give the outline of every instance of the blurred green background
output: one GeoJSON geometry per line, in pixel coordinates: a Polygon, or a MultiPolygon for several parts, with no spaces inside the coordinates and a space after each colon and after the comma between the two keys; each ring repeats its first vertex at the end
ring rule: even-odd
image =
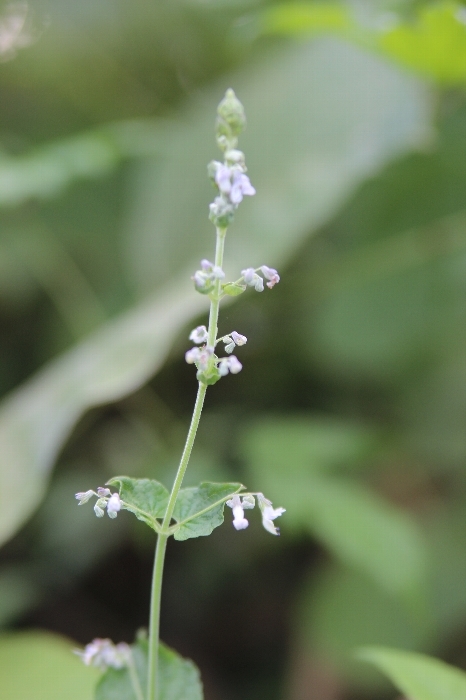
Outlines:
{"type": "Polygon", "coordinates": [[[56,632],[82,646],[96,636],[128,641],[147,621],[154,538],[125,512],[115,521],[96,519],[89,507],[77,508],[73,493],[98,486],[114,475],[151,476],[170,485],[188,425],[196,389],[193,368],[183,363],[190,329],[206,319],[207,301],[194,293],[189,279],[202,257],[212,257],[214,241],[207,213],[212,191],[206,177],[206,163],[217,156],[213,127],[215,107],[231,85],[245,105],[249,127],[241,142],[258,196],[243,204],[227,237],[226,271],[233,279],[243,267],[265,264],[278,268],[283,281],[271,292],[245,294],[223,309],[220,332],[239,331],[250,339],[240,354],[245,369],[210,389],[186,485],[202,480],[239,480],[286,508],[279,540],[269,536],[251,514],[251,528],[237,534],[228,522],[207,538],[169,545],[162,614],[162,638],[200,666],[207,700],[354,700],[395,698],[395,689],[352,656],[357,645],[378,643],[431,653],[466,669],[466,6],[458,2],[370,1],[283,3],[254,0],[32,0],[0,7],[0,389],[0,695],[7,700],[91,700],[94,674],[78,664],[56,632]]]}

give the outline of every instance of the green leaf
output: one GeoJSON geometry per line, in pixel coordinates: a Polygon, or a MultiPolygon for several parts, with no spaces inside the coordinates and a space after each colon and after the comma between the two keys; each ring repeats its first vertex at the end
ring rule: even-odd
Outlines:
{"type": "Polygon", "coordinates": [[[388,592],[411,595],[416,588],[424,586],[425,572],[425,545],[417,526],[408,516],[356,481],[328,474],[331,468],[345,466],[344,450],[348,450],[348,463],[366,457],[371,444],[370,433],[334,421],[308,420],[309,437],[306,441],[305,422],[289,428],[289,436],[284,439],[284,447],[278,447],[278,438],[286,432],[288,421],[284,421],[281,428],[275,418],[269,429],[264,425],[247,432],[243,448],[253,483],[264,492],[278,498],[287,511],[283,527],[290,527],[300,531],[304,528],[321,542],[343,562],[369,574],[388,592]],[[270,437],[270,446],[265,445],[266,436],[270,437]],[[270,436],[275,425],[276,439],[270,436]],[[271,454],[275,444],[277,455],[271,454]]]}
{"type": "Polygon", "coordinates": [[[139,388],[163,363],[173,339],[183,325],[206,303],[199,295],[193,294],[189,280],[175,280],[174,287],[167,288],[155,299],[144,303],[105,325],[85,340],[48,365],[2,402],[0,409],[0,452],[2,456],[0,471],[0,543],[8,539],[24,522],[40,502],[44,494],[50,470],[63,444],[79,419],[89,408],[117,400],[139,388]]]}
{"type": "Polygon", "coordinates": [[[429,648],[438,631],[430,613],[431,603],[426,606],[425,614],[416,614],[400,599],[387,593],[369,576],[346,568],[334,562],[326,564],[310,576],[300,594],[295,606],[295,623],[305,648],[313,651],[321,659],[327,660],[338,669],[352,689],[359,691],[355,696],[361,696],[364,689],[370,697],[381,694],[380,687],[389,685],[375,669],[361,665],[354,660],[353,654],[356,647],[372,645],[398,646],[414,650],[429,648]]]}
{"type": "MultiPolygon", "coordinates": [[[[202,688],[198,669],[192,661],[184,659],[171,649],[163,644],[159,646],[159,700],[202,700],[203,696],[202,688]]],[[[128,669],[117,670],[109,669],[103,676],[97,686],[94,700],[138,700],[128,669]]],[[[134,664],[140,686],[144,696],[147,686],[147,666],[148,646],[147,641],[142,640],[131,646],[134,664]]]]}
{"type": "Polygon", "coordinates": [[[99,672],[94,668],[85,667],[81,660],[72,653],[72,643],[60,637],[47,633],[35,632],[0,634],[0,695],[7,700],[24,700],[28,698],[38,700],[91,700],[99,672]]]}
{"type": "Polygon", "coordinates": [[[316,3],[294,2],[272,7],[259,14],[257,21],[260,33],[298,36],[322,33],[339,35],[354,43],[383,54],[416,71],[445,84],[463,84],[466,80],[466,25],[463,17],[464,7],[462,3],[448,0],[418,7],[416,18],[402,21],[400,17],[392,28],[378,26],[376,21],[371,28],[370,22],[363,23],[344,3],[316,3]]]}
{"type": "Polygon", "coordinates": [[[185,488],[180,491],[175,507],[174,518],[178,524],[173,528],[175,540],[185,540],[190,538],[208,535],[217,527],[223,523],[225,502],[228,498],[244,489],[240,483],[226,483],[202,482],[199,487],[185,488]]]}
{"type": "Polygon", "coordinates": [[[261,31],[266,34],[283,34],[296,35],[322,32],[346,30],[354,26],[349,7],[341,3],[319,2],[308,3],[304,2],[291,2],[286,4],[273,6],[263,12],[260,16],[261,31]]]}
{"type": "Polygon", "coordinates": [[[373,664],[389,677],[399,690],[412,700],[466,700],[466,673],[441,661],[434,658],[416,653],[381,647],[369,647],[358,650],[358,658],[373,664]]]}
{"type": "Polygon", "coordinates": [[[246,289],[246,285],[242,285],[234,283],[228,283],[221,286],[224,293],[230,296],[237,296],[243,293],[246,289]]]}
{"type": "Polygon", "coordinates": [[[125,509],[135,514],[138,519],[144,522],[157,531],[159,530],[156,518],[163,518],[168,503],[169,493],[167,489],[158,481],[149,479],[135,479],[127,477],[114,477],[106,484],[118,486],[121,499],[125,502],[125,509]]]}

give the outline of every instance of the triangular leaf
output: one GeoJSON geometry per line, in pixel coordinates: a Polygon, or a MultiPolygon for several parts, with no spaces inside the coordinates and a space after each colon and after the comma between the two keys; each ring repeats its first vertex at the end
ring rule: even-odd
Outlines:
{"type": "Polygon", "coordinates": [[[179,524],[174,530],[174,539],[179,540],[185,540],[190,538],[208,535],[217,527],[223,523],[224,517],[223,512],[227,498],[245,488],[240,483],[225,483],[203,482],[197,487],[187,488],[180,491],[175,507],[174,518],[179,524]]]}
{"type": "Polygon", "coordinates": [[[381,647],[368,647],[359,650],[358,657],[375,665],[390,678],[400,691],[412,700],[466,700],[466,673],[437,659],[416,653],[381,647]]]}
{"type": "Polygon", "coordinates": [[[118,486],[121,499],[125,502],[125,509],[130,511],[140,520],[144,522],[157,531],[156,522],[156,518],[163,518],[168,502],[169,494],[166,488],[158,481],[149,479],[136,479],[124,477],[115,477],[108,481],[108,485],[118,486]]]}
{"type": "MultiPolygon", "coordinates": [[[[160,644],[159,649],[159,675],[158,696],[159,700],[203,700],[202,688],[198,669],[192,661],[183,658],[167,646],[160,644]]],[[[124,668],[120,670],[108,669],[99,682],[96,689],[95,700],[138,700],[128,669],[124,668]]],[[[148,645],[146,640],[141,640],[131,646],[135,670],[143,696],[145,697],[147,685],[147,671],[148,645]]]]}

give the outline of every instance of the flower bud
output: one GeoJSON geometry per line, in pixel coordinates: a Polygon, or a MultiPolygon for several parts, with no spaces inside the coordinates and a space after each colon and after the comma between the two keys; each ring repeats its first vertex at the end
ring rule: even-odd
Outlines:
{"type": "Polygon", "coordinates": [[[217,109],[216,134],[219,147],[224,151],[227,145],[230,150],[236,146],[237,138],[244,129],[246,125],[246,120],[244,108],[232,89],[228,89],[223,100],[220,103],[217,109]]]}

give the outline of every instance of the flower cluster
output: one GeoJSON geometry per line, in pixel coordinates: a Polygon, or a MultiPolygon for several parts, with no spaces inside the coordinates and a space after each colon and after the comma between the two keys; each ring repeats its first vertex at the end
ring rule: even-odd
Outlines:
{"type": "Polygon", "coordinates": [[[98,487],[97,492],[92,490],[76,493],[75,498],[79,501],[78,505],[82,505],[86,503],[94,496],[98,499],[94,506],[94,511],[97,517],[103,517],[106,509],[108,516],[112,519],[116,518],[118,513],[122,507],[122,502],[118,493],[116,492],[112,494],[109,488],[98,487]]]}
{"type": "Polygon", "coordinates": [[[248,341],[246,337],[234,331],[226,336],[216,341],[215,344],[221,341],[225,342],[225,350],[229,355],[229,357],[219,358],[214,352],[215,348],[207,345],[208,335],[207,327],[203,325],[197,327],[190,333],[189,338],[191,341],[199,345],[205,343],[200,347],[193,347],[185,353],[185,359],[188,364],[195,364],[198,370],[198,379],[212,385],[219,379],[229,373],[236,374],[242,370],[242,365],[235,355],[230,355],[235,347],[243,345],[248,341]]]}
{"type": "Polygon", "coordinates": [[[192,278],[197,291],[203,294],[209,294],[214,288],[215,281],[218,279],[222,279],[226,276],[222,269],[205,259],[200,262],[201,269],[195,272],[192,278]]]}
{"type": "Polygon", "coordinates": [[[242,278],[239,280],[244,282],[247,286],[254,287],[256,291],[261,292],[264,290],[264,283],[262,277],[257,273],[261,270],[264,279],[268,280],[267,287],[271,289],[280,281],[280,277],[278,273],[274,268],[270,268],[263,264],[261,267],[255,269],[253,268],[248,268],[241,271],[242,278]]]}
{"type": "Polygon", "coordinates": [[[130,663],[131,650],[128,644],[122,642],[116,645],[109,639],[102,639],[96,638],[82,650],[75,650],[74,653],[81,657],[85,665],[90,666],[94,666],[103,671],[110,667],[117,669],[121,669],[130,663]]]}
{"type": "Polygon", "coordinates": [[[275,526],[273,521],[285,512],[285,508],[281,508],[274,509],[270,500],[266,499],[262,493],[248,494],[241,496],[237,494],[225,503],[233,510],[233,525],[236,530],[246,529],[249,524],[248,520],[244,517],[244,510],[255,508],[255,501],[254,494],[257,498],[258,503],[262,516],[262,524],[267,531],[274,535],[280,535],[279,529],[275,526]]]}
{"type": "Polygon", "coordinates": [[[217,133],[217,142],[224,154],[225,162],[213,161],[208,165],[208,174],[219,193],[210,207],[210,220],[219,228],[226,229],[233,220],[235,211],[245,196],[253,196],[256,192],[247,175],[244,153],[236,148],[238,137],[246,124],[243,107],[236,97],[234,91],[230,89],[226,94],[225,99],[219,104],[216,129],[217,133]]]}

